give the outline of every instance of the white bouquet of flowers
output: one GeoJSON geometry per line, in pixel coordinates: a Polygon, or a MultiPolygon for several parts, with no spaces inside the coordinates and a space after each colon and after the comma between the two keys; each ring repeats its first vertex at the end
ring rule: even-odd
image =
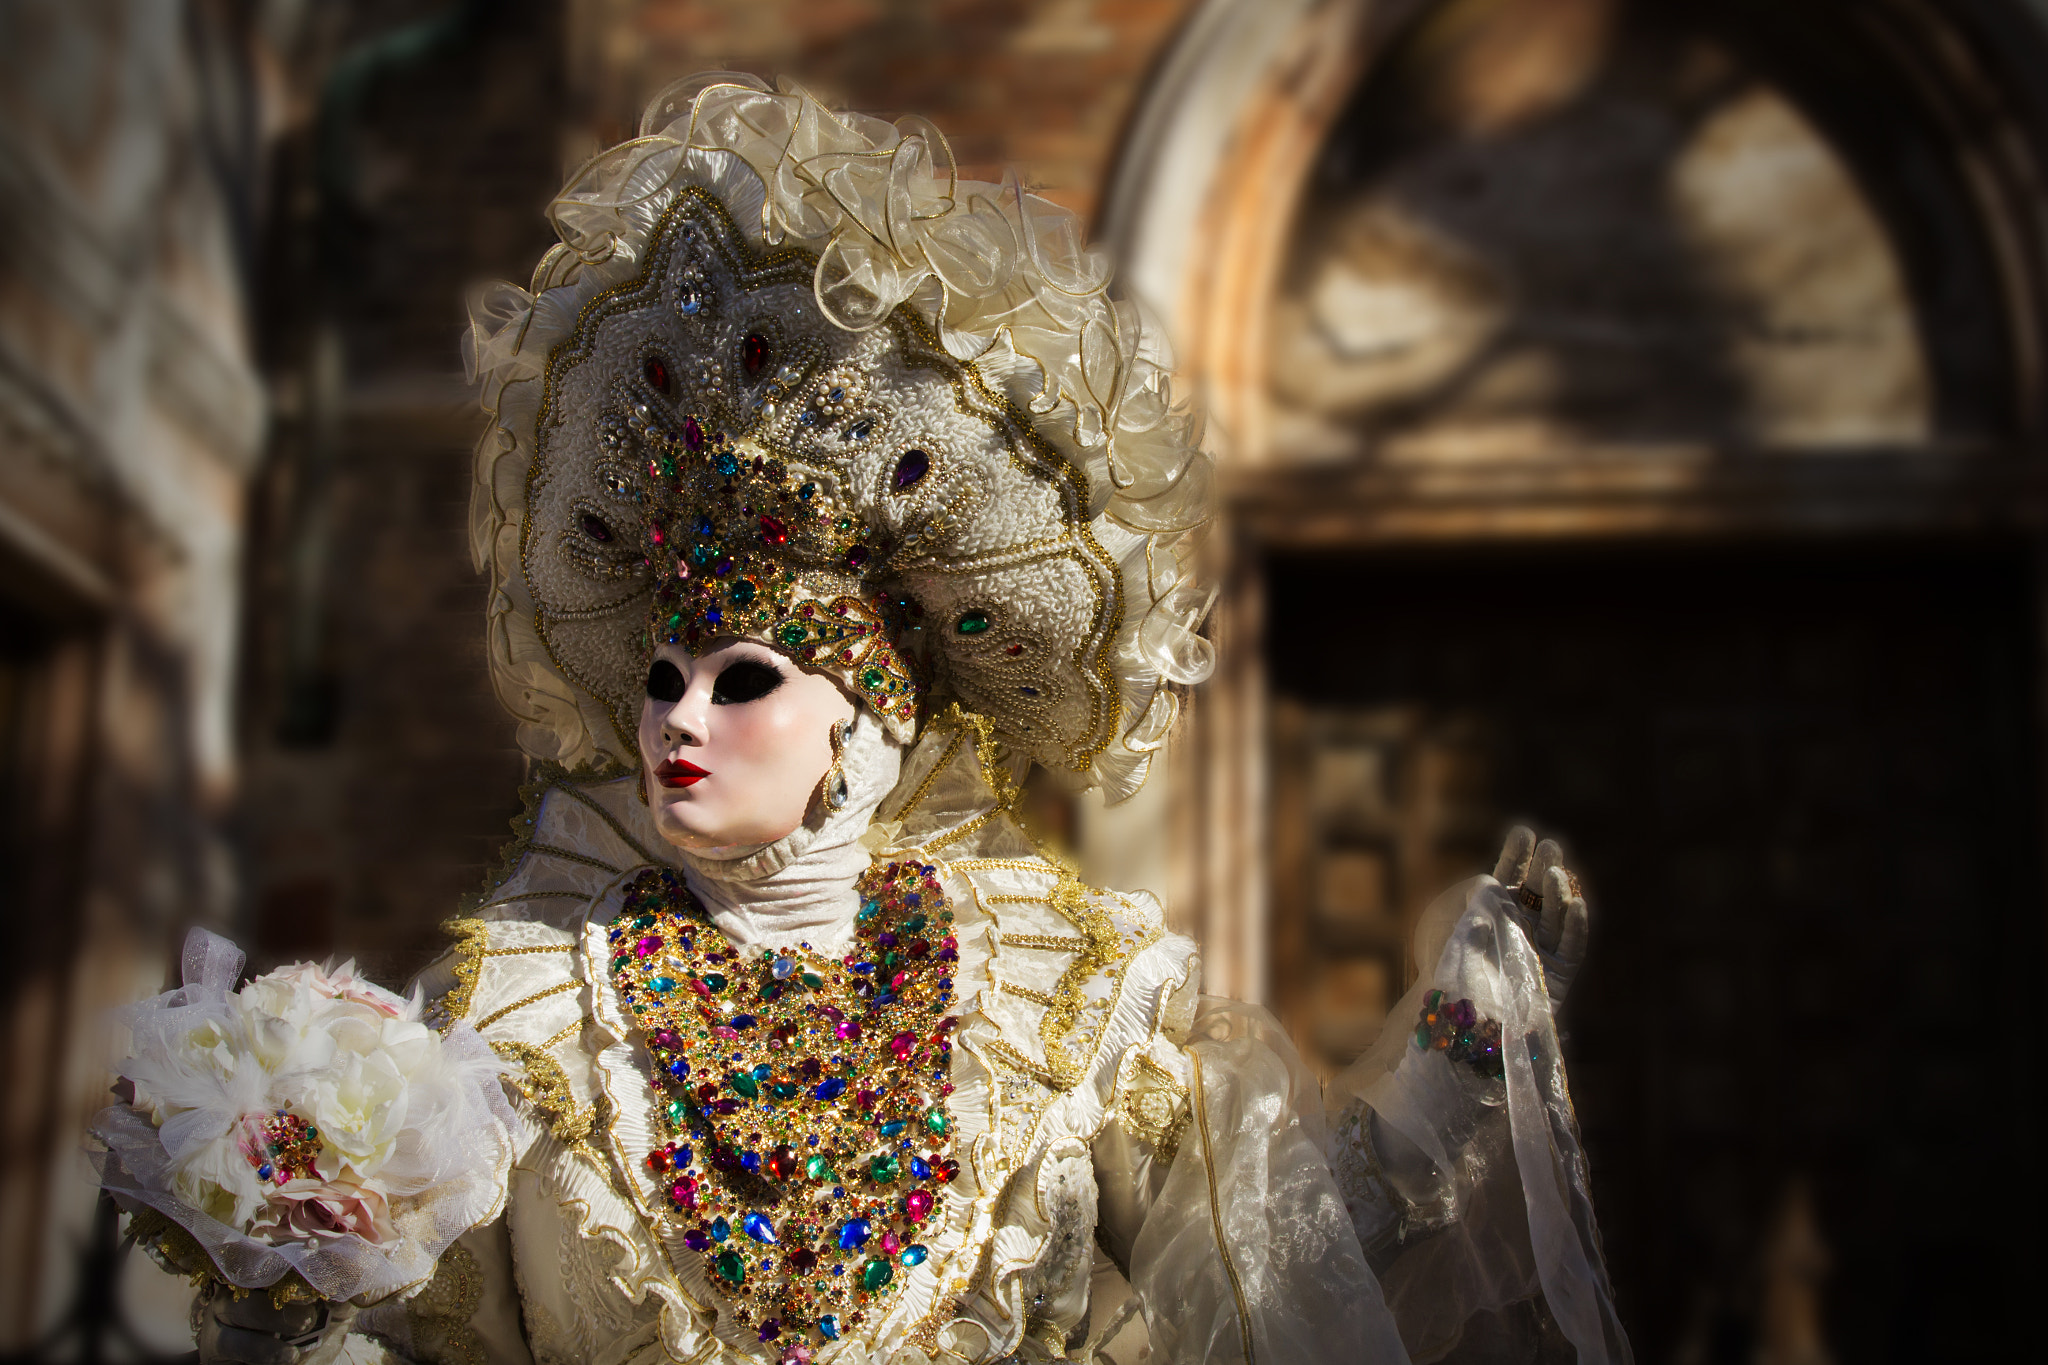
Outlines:
{"type": "Polygon", "coordinates": [[[195,928],[184,945],[184,986],[124,1011],[132,1052],[118,1064],[122,1102],[103,1110],[91,1125],[101,1183],[134,1218],[138,1238],[176,1268],[233,1286],[365,1305],[424,1282],[451,1241],[499,1214],[504,1199],[513,1121],[492,1052],[472,1030],[458,1025],[443,1036],[421,1021],[421,999],[401,997],[358,976],[352,961],[338,966],[300,963],[260,976],[236,991],[244,955],[225,939],[195,928]]]}

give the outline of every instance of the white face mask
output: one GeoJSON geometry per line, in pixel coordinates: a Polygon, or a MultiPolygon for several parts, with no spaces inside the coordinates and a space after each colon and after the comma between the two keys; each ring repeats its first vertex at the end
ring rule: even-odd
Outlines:
{"type": "Polygon", "coordinates": [[[856,705],[831,678],[804,670],[769,647],[753,641],[718,641],[696,657],[674,643],[660,647],[650,668],[637,734],[648,804],[662,838],[683,849],[705,853],[772,844],[791,835],[804,823],[833,758],[831,727],[854,721],[856,705]]]}

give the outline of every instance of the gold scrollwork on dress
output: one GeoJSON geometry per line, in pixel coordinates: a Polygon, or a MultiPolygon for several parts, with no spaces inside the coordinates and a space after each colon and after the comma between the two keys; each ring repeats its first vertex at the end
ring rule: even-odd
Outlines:
{"type": "Polygon", "coordinates": [[[432,1277],[405,1306],[414,1354],[426,1365],[487,1365],[482,1338],[470,1322],[484,1297],[483,1270],[474,1255],[458,1241],[444,1251],[432,1277]]]}

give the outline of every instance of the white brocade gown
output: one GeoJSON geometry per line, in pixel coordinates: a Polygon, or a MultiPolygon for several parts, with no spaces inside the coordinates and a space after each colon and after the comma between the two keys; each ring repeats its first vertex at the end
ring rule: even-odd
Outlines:
{"type": "MultiPolygon", "coordinates": [[[[999,807],[969,735],[936,730],[910,759],[912,805],[870,831],[878,859],[912,858],[933,868],[956,918],[950,1094],[945,1100],[959,1172],[923,1237],[929,1259],[906,1269],[864,1322],[814,1350],[815,1361],[1399,1362],[1424,1359],[1624,1361],[1629,1347],[1613,1315],[1539,966],[1503,889],[1483,878],[1445,897],[1421,931],[1428,967],[1380,1046],[1324,1091],[1261,1010],[1201,996],[1197,946],[1166,928],[1156,898],[1084,888],[1038,851],[999,807]],[[1505,1077],[1489,1080],[1410,1038],[1427,989],[1468,1000],[1526,1049],[1506,1048],[1505,1077]]],[[[663,1136],[649,1052],[609,976],[606,933],[627,882],[649,865],[669,865],[633,779],[555,775],[537,791],[508,872],[457,931],[460,946],[424,979],[449,1014],[474,1026],[505,1059],[522,1128],[502,1218],[464,1237],[415,1301],[370,1309],[357,1322],[387,1354],[416,1360],[591,1365],[782,1360],[790,1345],[742,1327],[644,1161],[663,1136]]]]}

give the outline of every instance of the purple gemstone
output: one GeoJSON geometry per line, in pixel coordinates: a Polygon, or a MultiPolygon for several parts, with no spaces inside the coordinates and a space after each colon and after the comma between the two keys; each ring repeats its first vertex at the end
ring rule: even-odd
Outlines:
{"type": "Polygon", "coordinates": [[[702,1252],[708,1249],[711,1243],[708,1235],[701,1231],[693,1230],[685,1234],[684,1239],[685,1244],[690,1250],[702,1252]]]}
{"type": "Polygon", "coordinates": [[[1450,1007],[1450,1012],[1455,1023],[1461,1028],[1470,1028],[1477,1022],[1476,1010],[1469,1000],[1461,999],[1450,1007]]]}
{"type": "Polygon", "coordinates": [[[702,427],[694,418],[687,418],[683,424],[683,438],[686,445],[692,451],[700,450],[704,443],[704,435],[702,427]]]}
{"type": "Polygon", "coordinates": [[[907,450],[899,459],[893,474],[894,488],[898,491],[906,490],[924,478],[930,469],[931,459],[928,453],[920,449],[907,450]]]}

